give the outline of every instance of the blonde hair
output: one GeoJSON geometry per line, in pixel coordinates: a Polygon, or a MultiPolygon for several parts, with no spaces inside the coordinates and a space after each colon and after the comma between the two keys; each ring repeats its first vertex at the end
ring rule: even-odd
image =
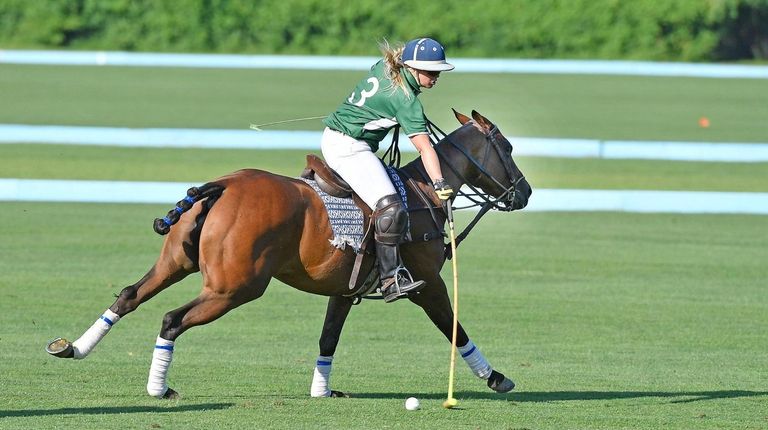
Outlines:
{"type": "Polygon", "coordinates": [[[392,82],[392,86],[389,90],[394,92],[399,87],[409,98],[410,94],[407,90],[406,83],[400,71],[406,66],[401,61],[401,56],[405,45],[400,43],[393,46],[385,39],[378,43],[381,53],[382,53],[385,66],[385,72],[387,76],[392,82]]]}

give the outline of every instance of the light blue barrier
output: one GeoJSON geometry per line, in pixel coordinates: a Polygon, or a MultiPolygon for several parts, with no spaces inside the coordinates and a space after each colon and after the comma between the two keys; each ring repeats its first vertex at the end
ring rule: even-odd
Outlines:
{"type": "MultiPolygon", "coordinates": [[[[378,57],[261,55],[145,53],[80,51],[56,51],[0,50],[0,63],[15,64],[101,66],[183,67],[204,68],[300,69],[313,70],[367,70],[377,61],[378,57]]],[[[484,73],[567,74],[590,74],[722,78],[768,79],[768,67],[755,65],[713,64],[628,61],[566,60],[492,59],[468,58],[454,58],[450,61],[455,64],[457,72],[484,73]]]]}
{"type": "MultiPolygon", "coordinates": [[[[536,189],[525,211],[596,211],[684,213],[719,213],[768,214],[768,193],[663,191],[611,190],[576,190],[536,189]]],[[[0,201],[86,202],[107,203],[154,203],[172,206],[186,195],[188,187],[201,185],[190,183],[110,181],[4,179],[0,179],[0,201]]],[[[459,200],[454,204],[458,207],[467,205],[466,201],[459,200]]]]}
{"type": "Polygon", "coordinates": [[[11,179],[0,179],[0,201],[72,202],[97,203],[155,203],[173,205],[186,196],[186,189],[200,184],[169,182],[96,181],[80,180],[55,180],[11,179]]]}
{"type": "MultiPolygon", "coordinates": [[[[267,131],[212,129],[170,129],[166,128],[144,129],[65,126],[40,126],[0,124],[0,143],[41,143],[143,147],[196,148],[277,149],[297,149],[318,150],[321,133],[309,131],[267,131]]],[[[606,141],[583,139],[558,139],[510,137],[515,149],[515,155],[557,157],[586,157],[620,159],[625,158],[656,159],[694,161],[745,162],[768,162],[768,144],[750,143],[667,142],[651,141],[606,141]]],[[[407,138],[401,136],[401,150],[406,151],[415,151],[407,138]]]]}
{"type": "Polygon", "coordinates": [[[98,127],[74,126],[40,126],[0,124],[0,143],[22,143],[96,145],[132,147],[204,148],[259,149],[319,149],[321,132],[305,131],[263,131],[259,132],[251,130],[153,128],[145,129],[98,127]]]}
{"type": "Polygon", "coordinates": [[[535,190],[526,211],[608,211],[654,213],[723,213],[768,214],[768,193],[737,192],[623,190],[582,190],[541,189],[535,190]]]}

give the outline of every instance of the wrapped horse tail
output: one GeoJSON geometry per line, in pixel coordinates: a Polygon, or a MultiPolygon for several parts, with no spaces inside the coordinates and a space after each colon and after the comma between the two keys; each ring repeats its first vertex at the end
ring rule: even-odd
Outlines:
{"type": "Polygon", "coordinates": [[[176,207],[168,212],[166,216],[162,218],[156,218],[153,224],[153,228],[155,232],[161,235],[167,234],[170,230],[171,226],[177,223],[183,213],[187,212],[198,201],[211,197],[218,198],[224,190],[224,186],[218,183],[212,182],[198,187],[192,187],[187,190],[187,196],[183,199],[176,203],[176,207]]]}

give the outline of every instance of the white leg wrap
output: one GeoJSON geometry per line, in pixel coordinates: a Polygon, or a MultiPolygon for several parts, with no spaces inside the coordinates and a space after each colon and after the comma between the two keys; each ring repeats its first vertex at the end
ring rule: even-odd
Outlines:
{"type": "Polygon", "coordinates": [[[331,391],[329,385],[330,376],[332,368],[332,364],[333,356],[318,356],[311,386],[311,397],[331,397],[331,391]]]}
{"type": "Polygon", "coordinates": [[[475,375],[483,379],[488,379],[492,372],[491,366],[474,343],[470,340],[464,347],[458,347],[458,350],[462,357],[475,375]]]}
{"type": "Polygon", "coordinates": [[[149,395],[159,398],[162,398],[168,390],[167,379],[168,372],[172,359],[174,345],[173,341],[166,340],[158,336],[153,354],[147,386],[147,391],[149,395]]]}
{"type": "Polygon", "coordinates": [[[107,309],[103,314],[80,338],[73,342],[74,358],[77,359],[84,359],[99,342],[110,330],[112,326],[119,321],[120,317],[109,309],[107,309]]]}

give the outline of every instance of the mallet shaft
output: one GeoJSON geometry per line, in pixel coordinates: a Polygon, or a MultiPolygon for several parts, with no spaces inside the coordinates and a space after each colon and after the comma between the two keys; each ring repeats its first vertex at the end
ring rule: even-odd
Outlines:
{"type": "Polygon", "coordinates": [[[451,245],[452,258],[453,280],[453,313],[452,336],[451,352],[449,376],[448,396],[445,404],[451,407],[455,406],[456,401],[453,397],[454,385],[454,377],[457,345],[458,311],[458,282],[457,263],[456,246],[454,224],[451,201],[447,199],[446,203],[447,207],[449,230],[451,245]]]}

